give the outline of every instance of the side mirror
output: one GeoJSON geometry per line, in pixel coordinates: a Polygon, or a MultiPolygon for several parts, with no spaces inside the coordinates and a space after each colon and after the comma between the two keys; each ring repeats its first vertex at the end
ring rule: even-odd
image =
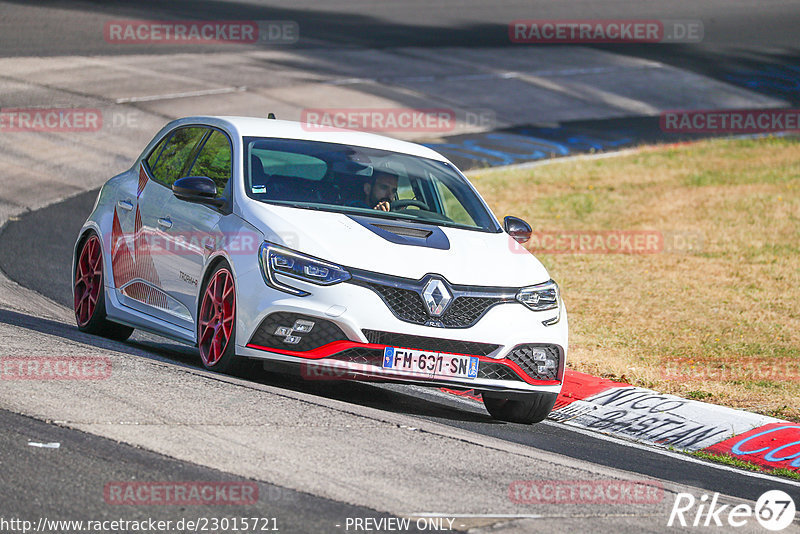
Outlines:
{"type": "Polygon", "coordinates": [[[225,199],[217,198],[217,190],[215,182],[210,178],[203,176],[191,176],[177,179],[172,186],[173,193],[178,199],[190,202],[204,204],[220,208],[226,204],[225,199]]]}
{"type": "Polygon", "coordinates": [[[504,219],[504,230],[515,240],[520,243],[525,243],[531,238],[532,230],[529,224],[523,220],[519,218],[511,216],[506,216],[504,219]]]}

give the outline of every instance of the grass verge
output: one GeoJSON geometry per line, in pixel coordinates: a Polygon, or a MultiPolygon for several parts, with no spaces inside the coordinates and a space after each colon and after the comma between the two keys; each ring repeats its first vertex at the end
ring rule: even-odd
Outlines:
{"type": "Polygon", "coordinates": [[[499,216],[511,214],[527,219],[536,232],[570,238],[568,248],[547,248],[539,237],[528,244],[560,285],[570,314],[571,346],[569,366],[573,369],[695,399],[734,407],[800,422],[800,140],[771,137],[745,140],[716,139],[684,145],[647,147],[618,157],[561,161],[525,169],[484,170],[471,173],[471,179],[499,216]],[[618,232],[656,235],[660,241],[642,253],[597,253],[611,248],[607,236],[618,232]],[[600,234],[606,245],[587,249],[570,236],[586,236],[592,244],[600,234]]]}
{"type": "Polygon", "coordinates": [[[761,472],[775,476],[796,480],[800,480],[800,473],[784,468],[768,469],[756,464],[739,459],[727,454],[720,455],[701,451],[696,451],[689,454],[695,457],[705,460],[755,472],[761,472]]]}

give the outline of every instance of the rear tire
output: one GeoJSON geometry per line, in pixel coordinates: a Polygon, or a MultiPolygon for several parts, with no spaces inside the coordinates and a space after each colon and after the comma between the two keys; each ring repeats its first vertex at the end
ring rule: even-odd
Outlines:
{"type": "Polygon", "coordinates": [[[483,393],[483,399],[486,409],[494,418],[499,420],[524,424],[531,424],[540,422],[545,419],[552,409],[558,394],[550,393],[537,393],[527,394],[523,397],[516,397],[512,399],[494,397],[487,393],[483,393]]]}
{"type": "Polygon", "coordinates": [[[130,327],[109,321],[106,314],[102,251],[99,237],[92,231],[84,240],[79,247],[73,280],[74,286],[74,308],[77,326],[83,332],[98,335],[118,341],[123,341],[129,338],[135,329],[130,327]]]}

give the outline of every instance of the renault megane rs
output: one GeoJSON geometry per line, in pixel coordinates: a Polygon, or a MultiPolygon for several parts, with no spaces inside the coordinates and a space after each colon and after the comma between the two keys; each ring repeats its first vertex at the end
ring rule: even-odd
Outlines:
{"type": "Polygon", "coordinates": [[[423,146],[370,134],[270,119],[235,117],[190,117],[168,123],[150,142],[130,169],[106,182],[75,244],[73,267],[74,311],[80,330],[117,339],[126,339],[136,327],[197,346],[205,368],[229,373],[248,360],[259,359],[297,366],[308,378],[374,379],[480,391],[489,413],[497,419],[526,423],[539,422],[547,416],[561,387],[567,351],[567,318],[558,287],[538,260],[519,244],[530,238],[531,228],[521,219],[506,217],[502,226],[467,179],[445,157],[423,146]]]}

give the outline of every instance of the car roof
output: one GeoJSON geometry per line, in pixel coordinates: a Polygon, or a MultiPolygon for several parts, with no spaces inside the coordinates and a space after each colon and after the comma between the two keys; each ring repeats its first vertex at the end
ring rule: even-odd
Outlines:
{"type": "Polygon", "coordinates": [[[418,144],[399,140],[376,134],[291,121],[254,117],[232,116],[193,116],[174,121],[172,125],[203,123],[220,126],[225,123],[242,137],[264,137],[307,140],[342,144],[391,151],[442,161],[448,161],[445,157],[431,149],[418,144]]]}

